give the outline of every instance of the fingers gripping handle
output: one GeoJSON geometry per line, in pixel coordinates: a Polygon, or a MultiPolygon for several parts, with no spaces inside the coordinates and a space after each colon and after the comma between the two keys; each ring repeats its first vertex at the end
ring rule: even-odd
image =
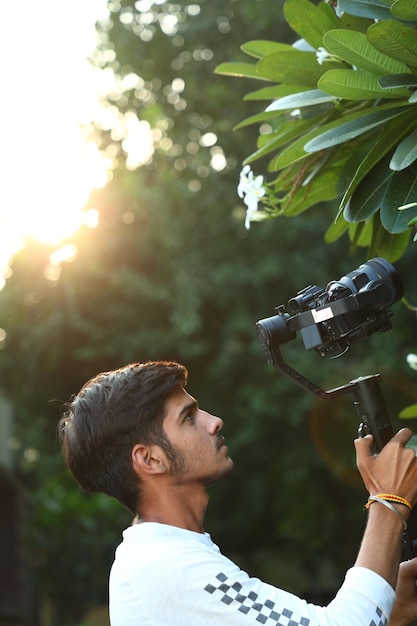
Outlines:
{"type": "MultiPolygon", "coordinates": [[[[354,405],[361,421],[358,431],[358,436],[363,437],[370,433],[373,437],[373,450],[375,454],[381,451],[384,446],[393,436],[393,431],[389,416],[386,409],[385,402],[380,386],[380,375],[376,375],[359,378],[351,382],[352,386],[352,393],[354,397],[354,405]]],[[[417,555],[417,507],[414,507],[408,519],[408,529],[403,531],[402,542],[402,560],[408,560],[417,555]]]]}
{"type": "Polygon", "coordinates": [[[352,386],[352,393],[354,397],[354,405],[361,421],[358,431],[360,438],[369,434],[373,435],[374,445],[374,452],[378,453],[383,447],[393,436],[393,431],[389,416],[385,405],[385,401],[380,386],[380,375],[374,375],[359,378],[351,382],[352,386]]]}

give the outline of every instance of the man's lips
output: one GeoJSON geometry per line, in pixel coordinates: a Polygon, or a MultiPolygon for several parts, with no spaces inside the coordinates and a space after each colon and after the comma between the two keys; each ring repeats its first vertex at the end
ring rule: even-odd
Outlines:
{"type": "Polygon", "coordinates": [[[219,449],[227,444],[225,444],[225,439],[224,437],[220,435],[217,447],[219,449]]]}

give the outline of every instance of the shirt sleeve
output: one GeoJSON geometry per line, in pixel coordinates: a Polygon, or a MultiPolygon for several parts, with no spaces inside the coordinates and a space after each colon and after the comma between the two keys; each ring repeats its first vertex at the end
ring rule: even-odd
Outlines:
{"type": "Polygon", "coordinates": [[[348,571],[345,581],[333,601],[326,608],[310,604],[294,595],[252,578],[241,572],[229,573],[221,572],[203,589],[212,597],[209,602],[211,606],[224,604],[226,608],[223,612],[223,624],[246,626],[261,624],[269,626],[353,626],[384,626],[388,623],[395,597],[395,593],[391,586],[377,574],[364,568],[354,568],[348,571]],[[227,614],[230,618],[230,622],[225,618],[227,614]]]}

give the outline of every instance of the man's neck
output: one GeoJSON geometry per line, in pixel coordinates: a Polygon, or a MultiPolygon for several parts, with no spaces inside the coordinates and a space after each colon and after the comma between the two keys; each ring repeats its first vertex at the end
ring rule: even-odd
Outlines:
{"type": "Polygon", "coordinates": [[[139,522],[153,522],[170,525],[200,533],[204,533],[204,519],[206,510],[208,503],[208,496],[206,488],[200,485],[192,489],[188,484],[186,490],[180,486],[171,485],[167,491],[161,490],[155,497],[155,494],[142,494],[141,502],[138,513],[139,522]]]}

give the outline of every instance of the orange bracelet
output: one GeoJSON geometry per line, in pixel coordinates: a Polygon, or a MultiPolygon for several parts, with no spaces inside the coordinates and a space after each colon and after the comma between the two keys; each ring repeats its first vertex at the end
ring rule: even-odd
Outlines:
{"type": "Polygon", "coordinates": [[[412,509],[412,504],[406,499],[396,495],[390,494],[380,493],[375,496],[370,496],[367,503],[366,508],[369,508],[369,506],[373,500],[373,498],[378,498],[386,501],[404,505],[410,510],[412,509]]]}
{"type": "Polygon", "coordinates": [[[408,530],[407,529],[407,521],[400,512],[391,502],[381,498],[377,496],[373,496],[368,499],[367,503],[364,508],[369,509],[370,505],[375,502],[382,504],[388,508],[400,518],[403,524],[404,531],[408,530]]]}

